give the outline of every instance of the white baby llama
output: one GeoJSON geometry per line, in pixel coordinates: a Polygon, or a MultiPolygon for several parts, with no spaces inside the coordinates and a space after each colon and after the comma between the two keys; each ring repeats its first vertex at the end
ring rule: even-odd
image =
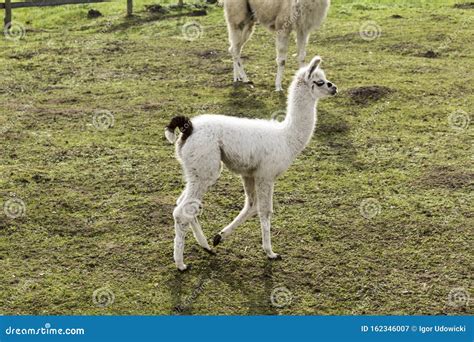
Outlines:
{"type": "Polygon", "coordinates": [[[297,37],[299,67],[303,67],[306,55],[306,47],[308,43],[310,32],[319,27],[326,17],[330,4],[330,0],[223,0],[225,15],[227,23],[230,43],[230,52],[233,58],[234,76],[234,82],[250,82],[244,70],[241,55],[242,48],[251,36],[256,22],[260,23],[269,30],[276,33],[277,64],[278,68],[275,85],[277,91],[282,91],[282,82],[287,56],[290,33],[295,29],[297,37]]]}
{"type": "Polygon", "coordinates": [[[304,149],[311,139],[316,123],[316,107],[318,99],[337,94],[337,87],[327,80],[323,71],[319,67],[322,58],[316,56],[309,65],[299,70],[293,80],[289,93],[286,118],[283,122],[240,118],[218,115],[201,115],[190,120],[182,116],[175,117],[165,130],[166,137],[172,143],[176,142],[176,152],[183,169],[186,182],[185,189],[179,198],[173,213],[175,225],[174,257],[177,268],[184,272],[187,268],[183,261],[185,235],[190,225],[198,244],[210,253],[214,253],[209,245],[198,221],[198,215],[201,208],[201,201],[207,189],[216,182],[220,175],[222,161],[230,170],[242,176],[246,198],[244,207],[237,217],[215,237],[213,242],[215,246],[228,237],[236,227],[258,213],[261,221],[263,249],[270,259],[278,259],[279,255],[272,251],[270,231],[270,220],[272,212],[272,200],[274,183],[277,177],[287,170],[299,153],[304,149]],[[175,133],[177,127],[182,133],[179,140],[175,133]]]}

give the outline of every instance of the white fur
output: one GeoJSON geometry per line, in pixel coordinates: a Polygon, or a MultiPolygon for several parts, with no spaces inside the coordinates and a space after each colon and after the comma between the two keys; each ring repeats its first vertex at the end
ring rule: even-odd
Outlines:
{"type": "Polygon", "coordinates": [[[228,29],[230,45],[229,50],[233,57],[234,75],[234,82],[250,82],[244,70],[241,55],[242,48],[250,37],[257,21],[269,30],[276,33],[277,64],[278,68],[275,84],[277,92],[282,90],[282,82],[288,51],[288,42],[291,31],[295,30],[297,35],[298,59],[300,67],[304,66],[307,45],[310,33],[321,25],[327,14],[330,4],[330,0],[224,0],[223,2],[228,29]]]}
{"type": "Polygon", "coordinates": [[[173,214],[175,221],[175,234],[174,257],[178,269],[183,270],[187,268],[183,261],[184,240],[187,229],[190,225],[197,241],[204,249],[211,251],[197,218],[203,196],[207,189],[216,182],[220,175],[222,161],[232,171],[242,176],[246,197],[245,206],[235,220],[220,232],[220,237],[225,240],[236,227],[252,216],[258,213],[261,221],[263,247],[268,257],[274,259],[279,256],[272,251],[270,232],[270,221],[272,210],[273,185],[277,177],[287,170],[297,156],[310,141],[316,122],[316,106],[318,99],[335,94],[338,89],[325,79],[324,72],[319,69],[320,57],[315,57],[308,67],[302,69],[296,74],[289,91],[287,115],[283,122],[241,118],[218,115],[202,115],[192,119],[193,133],[183,142],[180,138],[176,145],[177,156],[182,165],[186,181],[186,188],[178,200],[173,214]],[[319,81],[319,86],[314,83],[319,81]]]}

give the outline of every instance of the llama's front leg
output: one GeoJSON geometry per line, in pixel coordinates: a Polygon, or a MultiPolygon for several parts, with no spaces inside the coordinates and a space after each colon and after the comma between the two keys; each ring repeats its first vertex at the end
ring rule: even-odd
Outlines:
{"type": "Polygon", "coordinates": [[[307,32],[302,31],[298,31],[297,34],[298,55],[299,68],[300,67],[301,68],[305,66],[306,50],[307,45],[309,36],[307,32]]]}
{"type": "Polygon", "coordinates": [[[271,218],[273,210],[273,182],[265,181],[257,183],[257,194],[258,210],[260,218],[262,233],[262,242],[263,248],[267,255],[271,259],[281,259],[281,256],[273,252],[272,248],[271,239],[271,218]]]}
{"type": "Polygon", "coordinates": [[[277,72],[276,79],[275,83],[276,91],[283,91],[282,84],[283,77],[287,58],[288,50],[288,46],[289,34],[286,32],[279,32],[277,35],[276,40],[277,60],[276,58],[277,66],[277,72]]]}

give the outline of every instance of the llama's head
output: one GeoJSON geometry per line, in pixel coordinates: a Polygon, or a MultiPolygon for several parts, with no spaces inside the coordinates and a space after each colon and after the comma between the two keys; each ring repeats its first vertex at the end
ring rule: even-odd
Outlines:
{"type": "Polygon", "coordinates": [[[314,98],[318,99],[336,95],[337,93],[337,86],[331,82],[327,80],[324,71],[320,67],[322,61],[321,57],[317,56],[312,59],[310,64],[302,70],[302,75],[301,75],[304,79],[304,81],[311,93],[314,98]]]}

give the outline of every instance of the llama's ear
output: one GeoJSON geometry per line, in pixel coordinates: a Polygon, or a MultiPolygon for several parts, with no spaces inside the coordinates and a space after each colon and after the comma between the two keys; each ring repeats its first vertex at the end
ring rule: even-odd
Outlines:
{"type": "Polygon", "coordinates": [[[308,67],[307,75],[307,79],[310,79],[313,74],[318,68],[321,62],[322,62],[322,58],[319,56],[317,56],[313,58],[308,67]]]}

